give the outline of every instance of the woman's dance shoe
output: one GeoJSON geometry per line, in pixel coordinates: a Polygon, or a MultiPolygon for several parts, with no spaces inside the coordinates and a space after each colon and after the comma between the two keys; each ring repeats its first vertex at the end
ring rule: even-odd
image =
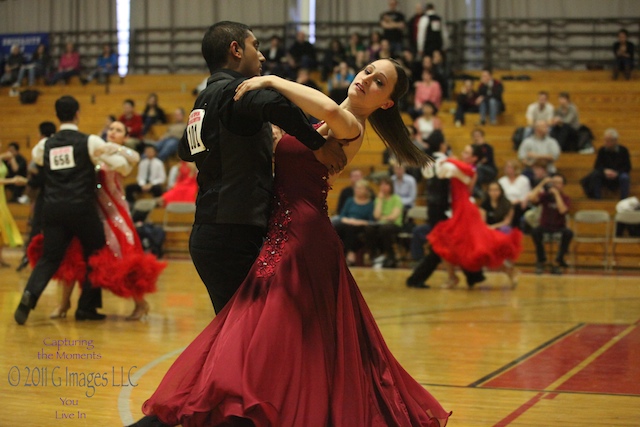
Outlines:
{"type": "Polygon", "coordinates": [[[66,318],[67,312],[70,308],[70,303],[66,303],[59,306],[50,314],[50,319],[66,318]]]}
{"type": "Polygon", "coordinates": [[[130,316],[126,317],[126,320],[131,321],[139,320],[143,320],[148,314],[149,310],[149,306],[148,302],[144,301],[140,302],[142,303],[136,303],[134,310],[130,316]]]}

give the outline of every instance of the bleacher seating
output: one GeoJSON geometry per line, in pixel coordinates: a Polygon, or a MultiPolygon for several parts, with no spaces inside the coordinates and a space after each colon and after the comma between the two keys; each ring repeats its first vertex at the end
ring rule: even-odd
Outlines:
{"type": "MultiPolygon", "coordinates": [[[[595,144],[596,150],[601,144],[603,131],[609,127],[616,127],[620,134],[620,143],[628,147],[632,156],[632,165],[640,168],[640,126],[636,123],[640,112],[640,80],[624,81],[611,81],[608,71],[530,71],[525,72],[495,71],[493,75],[502,80],[502,76],[528,74],[532,78],[528,81],[512,80],[504,81],[507,111],[500,117],[498,126],[485,126],[486,140],[494,146],[497,164],[500,169],[506,160],[517,157],[512,148],[511,137],[515,127],[525,125],[525,107],[535,100],[539,89],[550,92],[550,101],[555,104],[559,92],[568,91],[579,110],[582,123],[590,127],[596,138],[595,144]]],[[[148,93],[158,93],[160,104],[168,114],[178,106],[190,110],[194,100],[191,90],[203,80],[203,74],[130,75],[120,83],[116,78],[106,94],[105,86],[92,83],[82,87],[74,78],[69,86],[37,87],[42,92],[36,104],[22,106],[17,97],[9,97],[6,87],[0,95],[1,138],[3,142],[17,141],[21,145],[23,154],[29,158],[31,148],[37,141],[37,124],[47,119],[57,123],[53,106],[55,100],[61,95],[72,94],[79,100],[81,107],[79,124],[81,131],[96,133],[102,128],[105,117],[110,114],[120,115],[122,101],[126,98],[135,99],[137,112],[141,112],[148,93]]],[[[568,179],[567,192],[572,199],[571,214],[581,209],[604,209],[613,216],[617,199],[613,194],[601,201],[587,200],[577,181],[591,170],[596,154],[563,153],[556,166],[568,179]]],[[[469,115],[466,126],[455,128],[451,111],[456,105],[450,101],[444,101],[439,114],[444,124],[444,134],[456,153],[470,141],[470,133],[478,116],[469,115]]],[[[383,143],[369,127],[360,152],[349,168],[361,168],[366,174],[370,171],[387,169],[382,163],[383,143]]],[[[595,246],[590,254],[586,244],[581,247],[579,263],[601,267],[602,255],[595,246]]],[[[329,195],[328,203],[330,212],[334,211],[340,190],[349,184],[347,171],[337,181],[329,195]]],[[[23,232],[27,227],[28,207],[12,204],[11,208],[23,232]]],[[[525,251],[518,263],[528,265],[534,264],[533,244],[525,237],[525,251]]],[[[640,195],[640,178],[632,171],[632,195],[640,195]]],[[[618,265],[625,265],[625,253],[619,253],[617,259],[618,265]]],[[[157,138],[165,131],[161,125],[153,133],[157,138]]],[[[628,249],[629,253],[640,254],[640,247],[628,249]]],[[[158,220],[163,216],[160,208],[153,216],[158,220]]],[[[418,204],[424,205],[424,195],[418,199],[418,204]]],[[[629,265],[638,266],[637,256],[629,265]]]]}

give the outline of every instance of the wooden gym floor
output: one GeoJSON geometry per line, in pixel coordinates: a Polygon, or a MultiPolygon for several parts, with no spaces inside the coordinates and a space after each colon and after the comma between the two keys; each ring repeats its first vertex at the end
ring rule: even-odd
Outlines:
{"type": "MultiPolygon", "coordinates": [[[[453,290],[440,288],[445,275],[438,271],[431,281],[432,290],[408,289],[403,284],[409,270],[356,269],[352,270],[391,350],[406,369],[453,413],[449,426],[636,426],[640,425],[640,281],[637,276],[597,275],[536,276],[522,273],[517,289],[511,291],[502,273],[489,273],[487,281],[471,292],[462,285],[453,290]]],[[[15,325],[13,314],[30,271],[16,273],[13,268],[0,270],[0,301],[2,308],[0,323],[0,400],[3,405],[0,426],[120,426],[140,417],[140,407],[176,356],[214,316],[207,294],[189,261],[171,260],[159,283],[159,291],[149,297],[151,312],[145,321],[129,322],[124,319],[132,309],[132,302],[104,293],[104,313],[109,315],[105,322],[76,322],[73,318],[77,295],[75,291],[68,319],[50,320],[48,316],[58,302],[60,288],[51,282],[25,326],[15,325]],[[91,372],[99,375],[90,383],[91,372]]],[[[21,254],[7,250],[6,258],[15,266],[21,254]]]]}

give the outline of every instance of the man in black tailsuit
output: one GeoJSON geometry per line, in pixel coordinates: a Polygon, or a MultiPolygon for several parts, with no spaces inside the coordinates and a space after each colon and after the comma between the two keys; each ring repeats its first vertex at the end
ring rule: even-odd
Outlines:
{"type": "MultiPolygon", "coordinates": [[[[70,96],[63,96],[56,101],[55,106],[57,116],[61,123],[60,130],[49,138],[42,139],[33,149],[32,157],[35,162],[43,166],[45,192],[43,207],[43,253],[33,270],[14,316],[17,323],[23,325],[26,321],[30,311],[34,309],[39,298],[49,281],[57,270],[73,237],[77,237],[82,244],[85,261],[93,253],[105,245],[103,226],[97,212],[95,167],[99,158],[111,166],[111,156],[101,156],[105,143],[99,136],[80,133],[77,128],[79,105],[76,99],[70,96]]],[[[87,271],[75,316],[76,320],[103,320],[105,315],[98,313],[96,309],[101,307],[101,289],[93,287],[89,280],[87,271]]]]}
{"type": "MultiPolygon", "coordinates": [[[[434,158],[434,164],[426,167],[431,168],[426,171],[427,208],[428,222],[432,230],[438,222],[448,219],[447,211],[450,209],[450,179],[440,177],[446,174],[440,173],[440,169],[447,158],[446,153],[448,147],[444,140],[439,140],[430,143],[429,152],[434,158]]],[[[441,257],[429,247],[428,253],[418,264],[406,281],[407,287],[422,288],[430,288],[425,283],[437,268],[441,261],[441,257]]],[[[470,288],[486,279],[482,271],[472,272],[462,270],[466,277],[467,283],[470,288]]]]}
{"type": "MultiPolygon", "coordinates": [[[[208,291],[216,313],[220,312],[241,284],[259,253],[267,227],[272,197],[272,163],[273,147],[272,122],[313,150],[316,158],[332,172],[338,172],[346,165],[346,159],[340,142],[330,138],[326,140],[314,130],[301,110],[277,92],[270,90],[250,91],[237,102],[233,99],[238,85],[245,79],[260,75],[264,57],[258,49],[259,43],[249,27],[239,23],[224,21],[211,26],[205,34],[202,43],[202,52],[211,73],[206,88],[200,93],[190,114],[186,130],[180,142],[178,152],[182,160],[196,163],[198,170],[198,192],[195,219],[189,242],[190,254],[197,270],[208,291]]],[[[130,427],[167,426],[155,416],[145,416],[130,427]]]]}

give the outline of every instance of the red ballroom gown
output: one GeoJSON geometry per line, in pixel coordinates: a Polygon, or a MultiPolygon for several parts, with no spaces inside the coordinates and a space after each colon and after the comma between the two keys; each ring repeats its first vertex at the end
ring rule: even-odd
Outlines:
{"type": "MultiPolygon", "coordinates": [[[[106,246],[89,258],[90,271],[89,277],[93,285],[109,290],[118,296],[140,298],[145,294],[155,292],[157,279],[167,263],[158,261],[154,255],[144,252],[135,227],[132,221],[122,187],[122,179],[120,174],[102,165],[99,169],[97,179],[97,198],[98,212],[104,227],[106,246]]],[[[62,263],[53,277],[67,285],[73,285],[76,281],[82,283],[85,277],[87,267],[83,257],[82,247],[78,239],[74,238],[66,252],[62,263]]],[[[30,264],[34,266],[42,253],[42,233],[33,239],[28,249],[30,264]]]]}
{"type": "Polygon", "coordinates": [[[148,415],[156,415],[166,424],[188,426],[235,426],[238,417],[249,419],[258,427],[388,427],[445,426],[449,415],[435,398],[411,377],[391,354],[345,262],[341,243],[327,215],[327,169],[316,160],[312,152],[293,137],[285,135],[277,146],[275,157],[275,198],[266,241],[247,277],[230,302],[175,361],[150,399],[143,404],[143,412],[148,415]]]}
{"type": "MultiPolygon", "coordinates": [[[[451,198],[452,218],[439,222],[427,236],[434,251],[443,259],[454,265],[460,266],[469,271],[478,271],[485,267],[495,268],[501,266],[505,260],[513,261],[517,259],[522,250],[522,233],[517,229],[513,229],[507,234],[487,226],[482,217],[478,208],[470,199],[470,193],[467,185],[454,175],[451,179],[451,198]]],[[[457,167],[464,175],[471,177],[475,174],[472,166],[455,159],[445,160],[457,167]]]]}

